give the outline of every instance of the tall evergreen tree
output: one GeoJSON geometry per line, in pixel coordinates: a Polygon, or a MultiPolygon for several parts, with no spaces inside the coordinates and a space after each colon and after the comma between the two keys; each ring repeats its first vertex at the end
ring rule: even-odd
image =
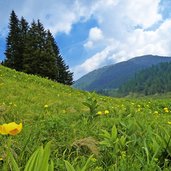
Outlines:
{"type": "Polygon", "coordinates": [[[19,50],[20,44],[20,33],[19,22],[18,18],[13,10],[10,16],[9,30],[9,34],[7,38],[6,49],[5,53],[6,57],[4,64],[5,66],[16,69],[17,70],[21,70],[20,54],[19,50]]]}
{"type": "Polygon", "coordinates": [[[25,52],[26,46],[26,39],[28,32],[29,28],[29,24],[28,23],[24,18],[25,17],[22,17],[20,23],[19,22],[20,34],[20,45],[19,49],[20,55],[19,53],[20,57],[19,55],[20,62],[19,60],[20,64],[20,70],[23,71],[23,66],[24,56],[23,56],[25,52]]]}
{"type": "Polygon", "coordinates": [[[52,43],[53,48],[54,52],[56,55],[56,60],[57,70],[56,81],[64,84],[71,85],[73,84],[73,73],[69,71],[69,68],[65,63],[59,51],[59,49],[56,43],[54,38],[50,32],[49,30],[48,32],[48,36],[52,43]]]}
{"type": "Polygon", "coordinates": [[[47,77],[51,79],[56,80],[56,76],[57,76],[58,69],[56,61],[56,54],[53,48],[53,45],[51,39],[51,33],[48,31],[46,35],[45,45],[44,48],[45,52],[42,61],[43,59],[42,67],[43,67],[42,71],[45,72],[41,74],[43,74],[47,76],[47,77]]]}
{"type": "Polygon", "coordinates": [[[12,11],[10,18],[10,22],[9,27],[10,31],[7,40],[7,48],[5,53],[6,57],[4,64],[5,65],[11,68],[13,68],[19,71],[23,71],[30,74],[34,74],[49,78],[53,80],[57,81],[61,83],[71,85],[73,82],[73,73],[70,72],[68,67],[65,63],[60,53],[59,54],[59,49],[56,43],[54,38],[50,32],[45,30],[42,23],[38,20],[37,22],[33,21],[30,27],[26,20],[22,17],[20,21],[18,19],[14,11],[12,11]]]}
{"type": "Polygon", "coordinates": [[[45,77],[47,77],[53,80],[56,80],[57,74],[57,69],[56,56],[51,39],[51,34],[50,36],[49,32],[47,33],[44,28],[40,21],[38,19],[38,21],[36,24],[34,20],[32,24],[31,23],[31,27],[28,33],[26,41],[26,49],[24,55],[24,71],[28,73],[35,74],[45,77]]]}
{"type": "Polygon", "coordinates": [[[42,57],[44,54],[45,36],[46,34],[44,29],[40,22],[38,23],[37,23],[34,21],[33,21],[29,30],[26,38],[25,47],[26,47],[23,56],[24,54],[24,65],[23,63],[24,72],[28,73],[33,74],[41,75],[41,71],[39,71],[43,68],[41,67],[42,63],[42,57]]]}

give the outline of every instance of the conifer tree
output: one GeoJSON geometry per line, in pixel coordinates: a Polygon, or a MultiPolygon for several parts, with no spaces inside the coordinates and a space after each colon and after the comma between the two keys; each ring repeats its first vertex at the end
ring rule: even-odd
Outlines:
{"type": "Polygon", "coordinates": [[[19,22],[20,34],[20,45],[19,49],[20,55],[20,62],[19,60],[20,64],[20,70],[23,71],[23,67],[24,55],[26,47],[26,42],[27,34],[29,29],[29,25],[28,22],[23,18],[25,17],[22,17],[20,23],[19,22]]]}
{"type": "Polygon", "coordinates": [[[28,73],[35,74],[45,77],[48,77],[49,79],[56,80],[57,73],[56,54],[55,54],[51,40],[51,36],[45,30],[42,23],[38,20],[38,21],[36,24],[34,20],[32,24],[31,23],[31,27],[28,33],[26,41],[26,49],[24,55],[24,71],[28,73]]]}
{"type": "Polygon", "coordinates": [[[43,60],[42,66],[43,64],[43,70],[41,70],[45,73],[41,73],[47,76],[49,78],[53,80],[56,80],[56,78],[58,70],[56,60],[56,54],[53,48],[53,45],[51,39],[51,35],[49,31],[48,31],[46,35],[45,45],[44,48],[45,52],[42,60],[43,60]]]}
{"type": "Polygon", "coordinates": [[[6,46],[6,52],[5,50],[6,60],[5,58],[4,65],[6,66],[17,70],[21,70],[21,65],[20,59],[21,61],[19,49],[20,45],[20,33],[19,22],[18,18],[13,10],[10,16],[9,30],[9,34],[6,41],[7,41],[6,46]]]}
{"type": "Polygon", "coordinates": [[[69,68],[65,63],[59,51],[59,49],[56,43],[54,38],[50,32],[49,30],[48,32],[48,36],[52,43],[53,48],[54,52],[56,55],[56,62],[57,68],[56,81],[64,84],[71,85],[73,84],[73,72],[72,74],[69,70],[69,68]]]}
{"type": "Polygon", "coordinates": [[[24,72],[32,74],[35,74],[43,76],[41,73],[42,65],[42,56],[44,55],[45,49],[44,51],[45,40],[45,36],[46,34],[44,29],[41,23],[40,24],[39,20],[37,24],[35,21],[33,21],[29,30],[26,38],[25,47],[26,47],[23,56],[24,54],[24,65],[23,63],[24,72]]]}
{"type": "Polygon", "coordinates": [[[61,83],[71,85],[73,82],[73,73],[70,72],[68,67],[65,63],[60,53],[59,54],[59,49],[56,43],[54,38],[50,32],[45,30],[42,23],[38,20],[37,22],[33,21],[30,27],[26,20],[22,17],[20,21],[18,19],[14,11],[12,11],[10,18],[9,30],[10,28],[9,34],[7,38],[7,46],[5,54],[6,58],[3,64],[9,67],[16,69],[16,70],[26,72],[26,73],[39,75],[56,81],[61,83]]]}

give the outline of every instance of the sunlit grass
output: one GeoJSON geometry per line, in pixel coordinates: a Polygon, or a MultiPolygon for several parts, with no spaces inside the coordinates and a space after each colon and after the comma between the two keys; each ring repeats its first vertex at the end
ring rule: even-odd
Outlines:
{"type": "MultiPolygon", "coordinates": [[[[86,170],[149,170],[163,170],[170,169],[171,165],[171,144],[170,140],[171,130],[171,103],[169,98],[138,98],[134,99],[128,98],[120,99],[98,96],[97,94],[74,90],[71,87],[62,85],[46,79],[17,72],[0,66],[0,124],[14,122],[23,124],[23,128],[20,134],[11,138],[12,144],[12,153],[21,170],[23,169],[31,155],[36,151],[38,147],[47,144],[50,140],[52,145],[51,156],[56,170],[65,170],[69,166],[77,170],[86,166],[86,170]]],[[[6,136],[0,136],[1,147],[0,150],[0,169],[4,166],[2,161],[6,159],[5,147],[6,141],[6,136]]]]}

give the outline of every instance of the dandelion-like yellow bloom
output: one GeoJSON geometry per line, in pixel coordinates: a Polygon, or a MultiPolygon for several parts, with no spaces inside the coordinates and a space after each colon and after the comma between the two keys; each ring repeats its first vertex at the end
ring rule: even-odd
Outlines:
{"type": "Polygon", "coordinates": [[[44,108],[48,108],[48,107],[47,103],[45,106],[44,104],[44,108]]]}
{"type": "Polygon", "coordinates": [[[167,114],[169,111],[170,110],[166,107],[165,106],[164,110],[167,114]]]}
{"type": "Polygon", "coordinates": [[[141,110],[141,108],[138,108],[137,111],[140,112],[141,110]]]}
{"type": "Polygon", "coordinates": [[[103,113],[100,111],[97,112],[98,115],[102,115],[103,113]]]}
{"type": "Polygon", "coordinates": [[[105,109],[104,114],[109,114],[109,112],[110,111],[106,110],[105,109]]]}
{"type": "Polygon", "coordinates": [[[155,111],[154,114],[158,115],[159,114],[158,111],[155,111]]]}
{"type": "Polygon", "coordinates": [[[11,123],[0,125],[0,134],[5,135],[9,134],[10,135],[15,135],[21,132],[22,128],[22,123],[18,124],[14,123],[16,122],[11,122],[11,123]]]}

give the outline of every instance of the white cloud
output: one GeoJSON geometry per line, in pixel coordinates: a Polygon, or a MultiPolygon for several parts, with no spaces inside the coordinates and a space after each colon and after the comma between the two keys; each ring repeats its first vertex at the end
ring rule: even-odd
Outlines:
{"type": "Polygon", "coordinates": [[[72,28],[72,25],[80,20],[80,19],[85,20],[89,18],[91,14],[91,8],[93,7],[94,2],[92,1],[93,3],[86,3],[85,7],[85,2],[80,0],[65,0],[61,1],[51,0],[47,1],[37,0],[11,0],[10,3],[7,1],[0,1],[0,7],[1,5],[0,14],[0,19],[1,23],[0,30],[0,35],[4,29],[4,27],[7,32],[8,27],[7,27],[9,19],[9,16],[12,10],[14,10],[19,18],[23,15],[30,23],[33,19],[35,20],[39,19],[43,23],[46,28],[50,29],[53,34],[55,35],[59,32],[64,32],[68,34],[72,28]]]}
{"type": "Polygon", "coordinates": [[[54,35],[60,32],[64,32],[68,35],[72,28],[73,24],[81,20],[83,22],[88,20],[92,17],[97,20],[99,26],[95,26],[89,30],[89,34],[83,45],[87,54],[92,54],[83,63],[72,68],[75,73],[75,77],[77,78],[90,71],[109,63],[119,61],[126,60],[132,57],[146,54],[171,55],[171,50],[170,46],[171,42],[171,19],[164,20],[159,12],[160,5],[162,0],[95,0],[88,1],[86,0],[65,0],[61,1],[51,0],[47,1],[33,0],[12,0],[10,1],[0,1],[1,10],[0,11],[0,19],[1,23],[0,28],[0,32],[1,36],[4,36],[6,32],[8,23],[9,15],[12,9],[15,10],[19,17],[23,16],[30,22],[34,19],[40,19],[46,28],[50,28],[54,35]]]}
{"type": "Polygon", "coordinates": [[[72,69],[73,72],[78,74],[75,75],[75,79],[79,79],[78,78],[86,73],[87,73],[93,70],[102,66],[105,66],[107,64],[108,60],[107,58],[111,55],[112,55],[115,48],[114,49],[113,45],[111,45],[107,47],[102,51],[97,53],[93,56],[85,61],[83,64],[79,65],[72,69]]]}
{"type": "Polygon", "coordinates": [[[93,48],[94,42],[95,44],[98,40],[99,41],[103,39],[103,34],[101,30],[102,29],[96,28],[98,27],[94,27],[90,29],[89,34],[88,40],[84,45],[85,48],[93,48]]]}
{"type": "Polygon", "coordinates": [[[135,0],[133,1],[125,1],[125,16],[127,16],[127,18],[135,23],[135,24],[143,26],[144,28],[148,28],[149,27],[155,23],[161,20],[162,18],[160,14],[158,13],[160,0],[135,0]]]}
{"type": "Polygon", "coordinates": [[[159,12],[160,4],[160,0],[129,0],[131,1],[123,0],[118,0],[117,3],[113,4],[109,6],[105,4],[104,5],[98,4],[94,10],[93,16],[97,19],[99,24],[99,28],[103,34],[103,38],[95,44],[91,43],[90,39],[88,39],[87,44],[84,45],[89,51],[95,49],[98,45],[103,43],[100,53],[98,52],[91,57],[82,64],[74,68],[76,78],[81,77],[80,70],[84,74],[100,67],[107,63],[113,61],[113,63],[123,61],[131,58],[132,57],[139,56],[147,54],[154,54],[166,56],[171,56],[171,51],[170,47],[171,41],[171,19],[165,20],[162,19],[162,16],[159,12]],[[105,53],[106,49],[110,49],[112,47],[110,53],[105,53]],[[102,60],[101,59],[101,54],[104,54],[102,60]],[[96,61],[96,64],[93,63],[96,61]]]}
{"type": "Polygon", "coordinates": [[[97,41],[103,38],[103,36],[102,32],[99,28],[95,27],[93,28],[91,28],[89,34],[89,39],[93,41],[97,41]]]}

